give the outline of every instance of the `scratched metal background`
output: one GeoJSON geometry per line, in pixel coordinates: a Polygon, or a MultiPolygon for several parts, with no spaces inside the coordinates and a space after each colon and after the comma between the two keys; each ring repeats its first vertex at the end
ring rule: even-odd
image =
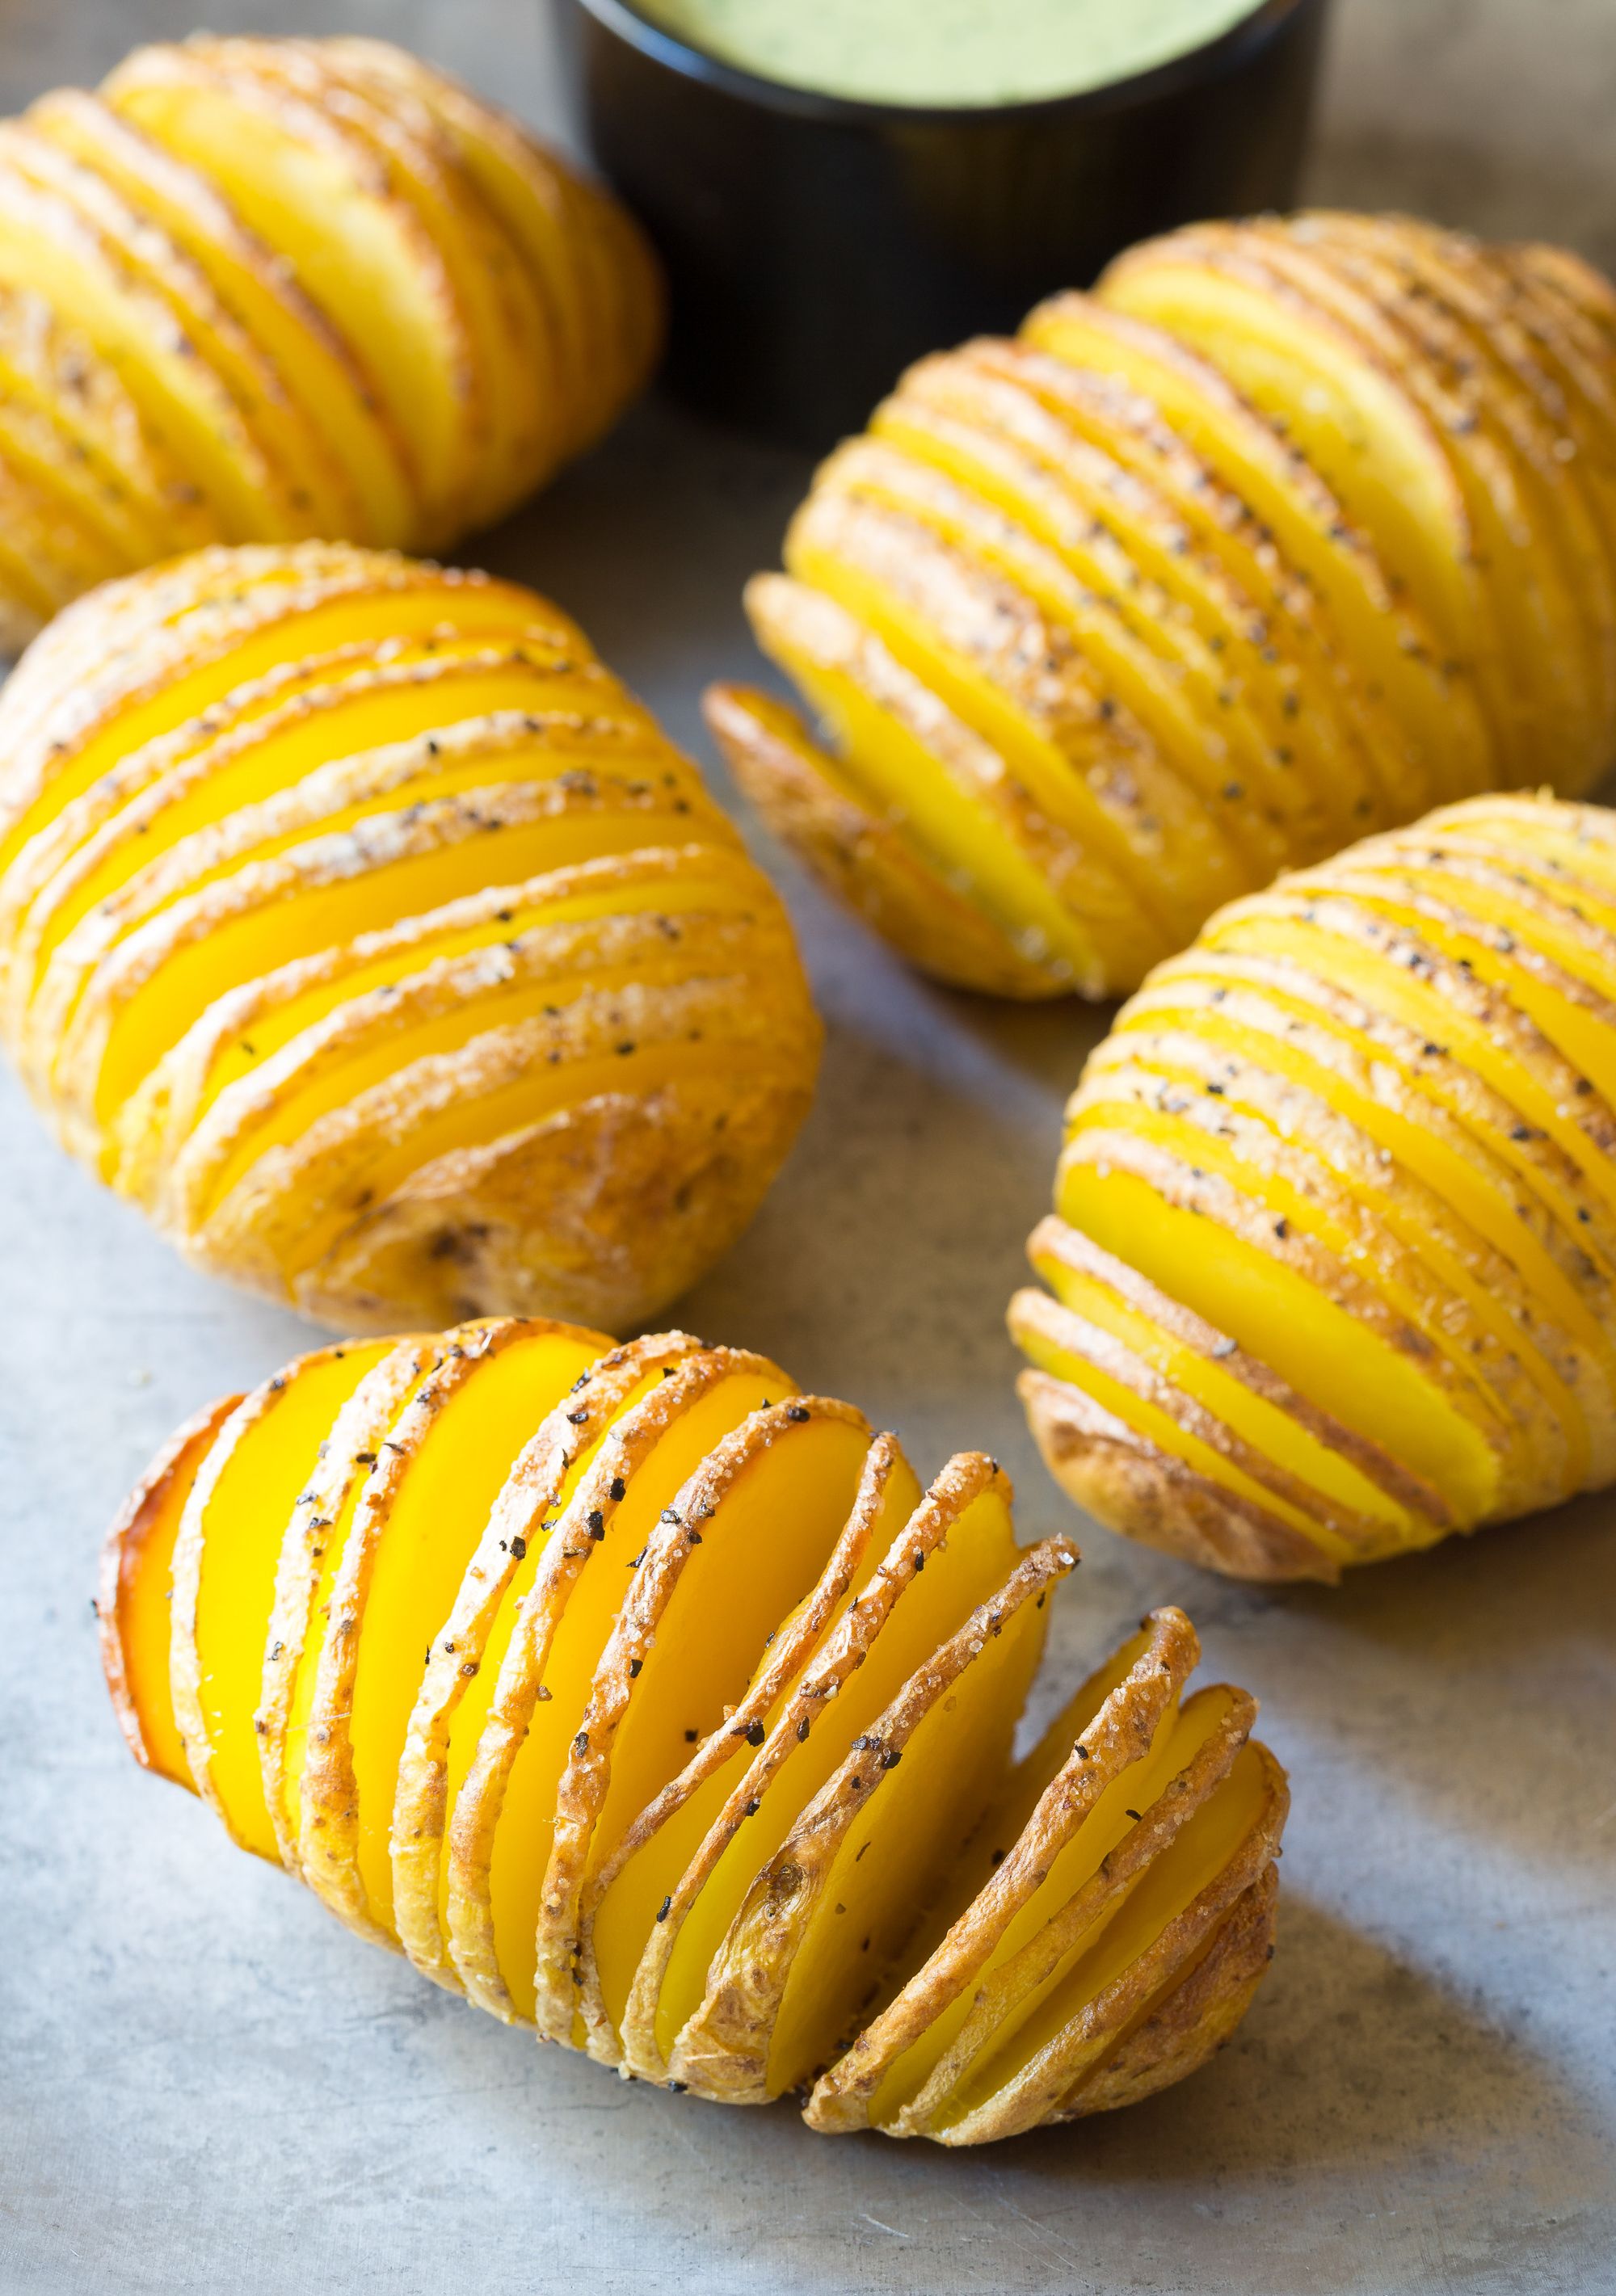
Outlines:
{"type": "MultiPolygon", "coordinates": [[[[1253,1596],[1092,1533],[1051,1663],[1065,1681],[1149,1600],[1182,1599],[1202,1626],[1210,1669],[1253,1686],[1295,1785],[1278,1961],[1239,2040],[1199,2079],[1131,2114],[972,2155],[808,2135],[789,2111],[729,2112],[632,2088],[477,2017],[348,1936],[279,1875],[231,1851],[205,1812],[127,1763],[98,1682],[88,1597],[98,1535],[127,1482],[173,1423],[211,1391],[255,1379],[306,1341],[302,1327],[194,1276],[47,1145],[8,1078],[0,1082],[0,2289],[8,2296],[243,2296],[701,2291],[701,2296],[1017,2296],[1026,2291],[1585,2296],[1616,2289],[1616,1543],[1609,1499],[1358,1578],[1341,1592],[1253,1596]]],[[[684,1308],[695,1329],[776,1353],[801,1377],[899,1426],[927,1464],[968,1442],[1013,1463],[1029,1536],[1063,1520],[1018,1422],[1000,1320],[1027,1226],[1046,1196],[1062,1098],[1100,1023],[1077,1011],[997,1012],[918,987],[785,872],[833,1031],[823,1097],[792,1163],[751,1237],[684,1308]]],[[[1313,189],[1321,198],[1418,208],[1489,231],[1545,233],[1616,260],[1616,8],[1612,0],[1342,0],[1313,189]]],[[[677,733],[704,755],[694,697],[708,676],[749,665],[736,588],[771,553],[806,469],[650,408],[527,514],[478,546],[485,562],[554,589],[677,733]]],[[[541,119],[554,108],[545,23],[531,0],[209,0],[216,28],[373,29],[415,44],[541,119]]],[[[0,109],[106,68],[137,37],[182,34],[198,0],[0,0],[0,109]]]]}

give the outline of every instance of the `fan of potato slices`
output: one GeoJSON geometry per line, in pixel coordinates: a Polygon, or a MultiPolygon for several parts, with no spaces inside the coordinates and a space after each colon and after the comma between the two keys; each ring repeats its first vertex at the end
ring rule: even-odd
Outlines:
{"type": "Polygon", "coordinates": [[[1476,798],[1363,843],[1220,911],[1188,951],[1157,969],[1091,1059],[1070,1106],[1053,1216],[1031,1237],[1030,1257],[1050,1291],[1024,1290],[1012,1304],[1011,1329],[1033,1364],[1021,1382],[1032,1426],[1055,1476],[1089,1511],[1125,1532],[1244,1577],[1322,1577],[1616,1481],[1616,813],[1543,798],[1476,798]]]}
{"type": "Polygon", "coordinates": [[[132,1496],[107,1543],[99,1606],[107,1680],[135,1759],[202,1796],[239,1844],[298,1874],[344,1922],[481,2007],[639,2079],[739,2104],[805,2090],[809,2124],[972,2144],[1131,2102],[1192,2071],[1234,2030],[1269,1958],[1284,1775],[1251,1732],[1253,1700],[1226,1685],[1185,1693],[1198,1644],[1181,1611],[1155,1611],[1016,1761],[1011,1744],[1046,1635],[1048,1595],[1078,1559],[1064,1539],[1017,1548],[1007,1480],[991,1459],[960,1454],[923,1493],[898,1445],[845,1404],[801,1394],[774,1363],[673,1332],[619,1346],[576,1325],[514,1318],[320,1349],[182,1428],[132,1496]]]}
{"type": "Polygon", "coordinates": [[[456,82],[388,44],[362,39],[197,38],[136,51],[93,94],[62,89],[0,127],[0,644],[12,652],[70,600],[101,581],[209,542],[281,542],[317,536],[414,550],[437,547],[504,514],[610,424],[644,381],[660,340],[660,283],[641,234],[619,206],[456,82]]]}
{"type": "Polygon", "coordinates": [[[636,1324],[686,1287],[750,1219],[808,1107],[821,1035],[783,906],[685,759],[557,609],[524,588],[342,544],[209,550],[107,586],[69,609],[33,646],[0,695],[0,1032],[62,1144],[147,1212],[192,1260],[342,1328],[383,1330],[488,1312],[559,1312],[636,1324]]]}
{"type": "Polygon", "coordinates": [[[1194,226],[1125,253],[1090,295],[1062,294],[1033,312],[1015,341],[979,340],[914,366],[862,436],[829,458],[786,538],[786,573],[756,578],[747,601],[760,645],[792,677],[825,731],[822,748],[792,709],[747,689],[714,689],[711,725],[753,801],[824,880],[920,967],[954,984],[1021,997],[1128,991],[1221,904],[1364,835],[1489,788],[1541,782],[1579,795],[1616,758],[1616,291],[1577,258],[1546,246],[1492,247],[1402,217],[1319,213],[1194,226]]]}

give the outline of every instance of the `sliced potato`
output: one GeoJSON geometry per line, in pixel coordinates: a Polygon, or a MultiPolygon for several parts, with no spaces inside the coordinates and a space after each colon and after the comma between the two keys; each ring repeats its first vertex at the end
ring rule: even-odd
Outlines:
{"type": "Polygon", "coordinates": [[[1048,1595],[1078,1559],[1063,1539],[1017,1550],[1003,1472],[980,1453],[956,1456],[924,1496],[898,1446],[847,1405],[801,1394],[777,1365],[669,1332],[616,1348],[592,1331],[544,1320],[488,1319],[414,1339],[329,1347],[182,1429],[119,1517],[103,1562],[107,1676],[136,1755],[205,1793],[240,1840],[282,1856],[349,1925],[502,2017],[654,2082],[734,2103],[810,2086],[808,2123],[967,2142],[1144,2095],[1205,2060],[1243,2014],[1268,1954],[1284,1775],[1250,1737],[1254,1702],[1226,1686],[1183,1698],[1198,1644],[1182,1612],[1153,1612],[1014,1763],[1010,1747],[1044,1637],[1048,1595]]]}

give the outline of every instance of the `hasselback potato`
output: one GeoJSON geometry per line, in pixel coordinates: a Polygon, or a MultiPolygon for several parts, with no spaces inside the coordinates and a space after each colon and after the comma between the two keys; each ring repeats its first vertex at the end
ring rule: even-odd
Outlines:
{"type": "Polygon", "coordinates": [[[1115,1528],[1243,1577],[1334,1577],[1343,1568],[1535,1510],[1616,1480],[1616,817],[1591,806],[1513,796],[1474,799],[1361,844],[1218,912],[1188,951],[1156,970],[1092,1057],[1070,1106],[1054,1210],[1031,1238],[1031,1259],[1054,1296],[1029,1288],[1012,1304],[1011,1328],[1033,1365],[1021,1382],[1030,1421],[1053,1472],[1079,1502],[1115,1528]]]}
{"type": "Polygon", "coordinates": [[[335,544],[205,552],[108,586],[70,609],[35,644],[0,696],[0,1029],[41,1109],[68,1147],[149,1214],[193,1261],[344,1328],[387,1329],[487,1311],[561,1312],[636,1324],[684,1289],[750,1219],[808,1108],[821,1033],[783,907],[687,762],[554,605],[511,584],[335,544]]]}
{"type": "Polygon", "coordinates": [[[786,573],[758,577],[747,596],[759,642],[796,683],[826,732],[826,749],[777,701],[728,686],[709,697],[712,726],[754,802],[826,882],[922,968],[949,982],[1015,996],[1128,991],[1223,902],[1364,834],[1486,789],[1544,778],[1575,796],[1616,758],[1616,291],[1578,258],[1546,247],[1492,247],[1405,218],[1319,213],[1189,228],[1120,257],[1090,296],[1062,294],[1032,312],[1015,341],[981,340],[921,363],[821,472],[785,542],[786,573]]]}
{"type": "Polygon", "coordinates": [[[772,1362],[670,1332],[620,1346],[561,1323],[507,1320],[321,1349],[183,1428],[134,1494],[108,1540],[98,1607],[108,1684],[135,1758],[207,1799],[238,1843],[299,1874],[346,1923],[478,2005],[641,2079],[742,2104],[807,2087],[810,2125],[972,2143],[1128,2103],[1192,2070],[1234,2030],[1269,1957],[1284,1774],[1251,1734],[1254,1702],[1226,1685],[1183,1695],[1198,1645],[1181,1611],[1153,1612],[1015,1763],[1011,1741],[1047,1627],[1046,1597],[1078,1558],[1062,1538],[1017,1550],[1005,1475],[980,1454],[957,1456],[923,1494],[898,1446],[846,1405],[801,1394],[772,1362]]]}
{"type": "Polygon", "coordinates": [[[639,232],[615,202],[450,78],[380,41],[198,37],[134,53],[95,93],[56,90],[0,130],[0,644],[12,652],[69,600],[102,580],[200,545],[333,537],[414,550],[438,547],[502,515],[610,423],[645,379],[660,339],[660,284],[639,232]]]}

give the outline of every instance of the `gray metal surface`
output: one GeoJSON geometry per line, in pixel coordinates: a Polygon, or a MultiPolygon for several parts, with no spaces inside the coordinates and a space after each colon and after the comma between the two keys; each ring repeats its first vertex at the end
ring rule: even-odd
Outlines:
{"type": "MultiPolygon", "coordinates": [[[[1202,2076],[1135,2112],[974,2155],[808,2135],[788,2109],[742,2113],[648,2094],[480,2018],[349,1936],[280,1875],[233,1851],[202,1808],[128,1763],[100,1688],[89,1598],[97,1538],[127,1481],[180,1415],[304,1344],[306,1329],[193,1275],[48,1145],[8,1079],[0,1085],[0,2288],[8,2296],[242,2296],[701,2291],[701,2296],[1136,2291],[1303,2296],[1303,2292],[1607,2292],[1616,2287],[1616,1503],[1605,1498],[1322,1592],[1254,1596],[1091,1532],[1054,1636],[1052,1691],[1152,1600],[1181,1599],[1202,1625],[1210,1671],[1251,1685],[1295,1786],[1278,1960],[1237,2042],[1202,2076]]],[[[1067,1520],[1021,1428],[1000,1322],[1028,1226],[1046,1198],[1062,1097],[1100,1022],[1078,1012],[1003,1013],[919,988],[784,872],[832,1028],[824,1090],[803,1143],[754,1232],[681,1311],[694,1329],[763,1349],[901,1430],[927,1467],[964,1443],[995,1448],[1016,1472],[1028,1537],[1067,1520]]],[[[1616,10],[1604,0],[1345,0],[1315,190],[1339,200],[1416,206],[1491,230],[1541,230],[1616,257],[1608,121],[1616,109],[1616,10]]],[[[681,737],[704,753],[693,702],[706,676],[748,666],[736,586],[771,552],[804,470],[651,410],[480,554],[557,593],[681,737]]],[[[546,48],[528,0],[332,7],[230,4],[215,25],[361,26],[417,43],[537,115],[545,106],[546,48]]],[[[192,0],[0,0],[0,102],[100,71],[136,37],[186,29],[192,0]]]]}

